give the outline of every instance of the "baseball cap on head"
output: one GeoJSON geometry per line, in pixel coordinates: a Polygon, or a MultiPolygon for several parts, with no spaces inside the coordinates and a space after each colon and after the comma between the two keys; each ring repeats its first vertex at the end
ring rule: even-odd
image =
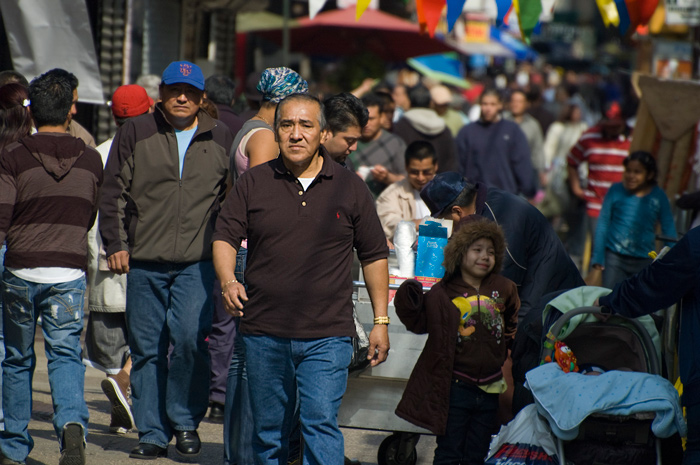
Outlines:
{"type": "Polygon", "coordinates": [[[185,83],[193,86],[198,89],[203,91],[205,88],[205,80],[201,68],[195,64],[187,61],[177,61],[169,64],[162,74],[162,83],[166,85],[181,83],[185,83]]]}
{"type": "Polygon", "coordinates": [[[604,110],[604,118],[609,121],[623,121],[624,119],[621,104],[617,101],[611,101],[606,104],[604,110]]]}
{"type": "Polygon", "coordinates": [[[433,217],[439,217],[443,214],[445,209],[453,203],[468,184],[466,180],[459,174],[455,172],[444,172],[436,175],[422,190],[420,194],[423,200],[430,210],[433,217]]]}
{"type": "Polygon", "coordinates": [[[118,118],[128,118],[141,115],[147,112],[154,102],[147,94],[146,90],[142,87],[133,83],[132,85],[124,85],[117,88],[112,96],[111,107],[113,115],[118,118]]]}

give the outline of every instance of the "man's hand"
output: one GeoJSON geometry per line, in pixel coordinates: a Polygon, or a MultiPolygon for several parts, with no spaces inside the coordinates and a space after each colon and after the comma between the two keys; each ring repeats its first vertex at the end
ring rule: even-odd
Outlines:
{"type": "Polygon", "coordinates": [[[129,260],[130,256],[128,251],[120,251],[111,255],[107,258],[108,264],[109,269],[114,273],[121,275],[129,272],[129,260]]]}
{"type": "Polygon", "coordinates": [[[372,367],[376,366],[384,362],[387,358],[390,347],[388,332],[388,325],[375,325],[370,333],[369,338],[370,343],[367,358],[369,360],[372,367]]]}
{"type": "Polygon", "coordinates": [[[374,179],[379,182],[386,184],[390,183],[389,180],[389,171],[384,167],[380,165],[375,165],[370,171],[374,179]]]}
{"type": "Polygon", "coordinates": [[[373,179],[384,184],[389,185],[402,180],[405,177],[402,175],[393,173],[383,166],[376,164],[370,171],[373,177],[373,179]]]}
{"type": "Polygon", "coordinates": [[[227,284],[222,291],[222,298],[225,309],[229,314],[235,317],[241,317],[245,314],[242,311],[245,302],[249,301],[248,300],[247,294],[243,285],[239,282],[236,282],[227,284]]]}

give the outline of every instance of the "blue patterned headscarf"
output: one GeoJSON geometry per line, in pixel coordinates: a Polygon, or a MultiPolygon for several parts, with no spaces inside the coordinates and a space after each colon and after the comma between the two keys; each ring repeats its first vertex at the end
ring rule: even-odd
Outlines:
{"type": "Polygon", "coordinates": [[[264,100],[275,103],[279,102],[287,96],[296,93],[306,93],[308,90],[308,84],[297,72],[285,67],[280,67],[276,68],[269,68],[264,71],[257,86],[257,90],[262,94],[264,100]]]}

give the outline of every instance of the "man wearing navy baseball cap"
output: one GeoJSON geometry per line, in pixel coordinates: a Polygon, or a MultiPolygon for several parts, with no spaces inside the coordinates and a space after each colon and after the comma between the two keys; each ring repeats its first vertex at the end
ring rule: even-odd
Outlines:
{"type": "Polygon", "coordinates": [[[523,198],[503,190],[480,183],[471,182],[455,172],[438,173],[422,190],[420,195],[430,210],[433,217],[454,220],[454,230],[459,229],[460,223],[463,219],[475,214],[497,222],[502,228],[506,237],[507,249],[501,274],[517,284],[521,303],[519,318],[521,322],[532,307],[537,306],[542,296],[554,291],[582,286],[585,284],[558,237],[547,220],[538,210],[523,198]]]}
{"type": "Polygon", "coordinates": [[[170,63],[163,73],[159,89],[161,99],[154,112],[128,120],[117,132],[107,163],[100,207],[100,229],[110,271],[127,275],[126,321],[133,366],[131,376],[134,421],[139,432],[139,444],[130,454],[131,458],[154,459],[167,455],[168,444],[175,435],[177,454],[186,458],[199,455],[201,447],[197,429],[208,408],[209,355],[206,340],[211,328],[213,306],[211,298],[214,278],[211,250],[211,240],[216,216],[226,191],[232,135],[227,127],[200,109],[205,85],[203,73],[197,65],[186,61],[170,63]]]}

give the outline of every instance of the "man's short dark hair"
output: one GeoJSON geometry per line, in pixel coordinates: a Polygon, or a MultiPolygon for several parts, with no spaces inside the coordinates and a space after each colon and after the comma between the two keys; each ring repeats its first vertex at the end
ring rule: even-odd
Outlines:
{"type": "Polygon", "coordinates": [[[328,126],[325,115],[325,108],[323,103],[316,97],[307,93],[295,93],[289,95],[280,101],[275,111],[274,128],[276,132],[279,126],[281,115],[282,107],[294,101],[299,101],[312,102],[318,105],[320,111],[318,119],[320,125],[320,129],[324,130],[328,128],[328,126]]]}
{"type": "Polygon", "coordinates": [[[377,106],[380,112],[383,110],[384,104],[384,100],[381,96],[373,92],[364,95],[361,100],[364,106],[368,109],[373,106],[377,106]]]}
{"type": "Polygon", "coordinates": [[[409,144],[405,152],[405,165],[408,166],[411,160],[417,160],[421,161],[427,158],[433,158],[433,164],[437,163],[436,153],[433,145],[426,141],[422,141],[418,140],[413,142],[409,144]]]}
{"type": "Polygon", "coordinates": [[[527,93],[527,99],[531,104],[539,102],[542,98],[542,89],[537,85],[532,85],[527,93]]]}
{"type": "Polygon", "coordinates": [[[235,83],[229,77],[222,75],[212,75],[205,80],[205,91],[208,99],[216,104],[222,105],[231,106],[235,99],[235,83]]]}
{"type": "Polygon", "coordinates": [[[482,99],[487,96],[492,96],[496,97],[499,102],[502,103],[503,101],[503,96],[501,91],[496,88],[490,87],[482,91],[482,92],[479,97],[479,101],[480,103],[482,99]]]}
{"type": "Polygon", "coordinates": [[[509,103],[511,101],[513,96],[517,94],[521,94],[526,100],[527,102],[527,94],[525,90],[517,88],[519,89],[517,89],[512,90],[509,94],[508,99],[509,103]]]}
{"type": "Polygon", "coordinates": [[[390,92],[383,90],[375,90],[374,93],[381,98],[383,103],[381,112],[385,112],[392,108],[393,111],[394,100],[390,92]]]}
{"type": "Polygon", "coordinates": [[[27,79],[20,73],[14,70],[5,70],[0,72],[0,86],[13,83],[17,83],[23,85],[26,89],[29,85],[27,79]]]}
{"type": "Polygon", "coordinates": [[[443,212],[448,212],[455,206],[463,207],[467,207],[471,205],[475,198],[477,193],[477,189],[476,185],[472,183],[467,181],[466,185],[454,201],[443,210],[443,212]]]}
{"type": "Polygon", "coordinates": [[[334,134],[345,131],[350,127],[357,126],[361,129],[367,124],[369,116],[368,111],[359,99],[352,94],[344,92],[330,97],[324,101],[325,115],[328,125],[329,130],[334,134]]]}
{"type": "Polygon", "coordinates": [[[411,104],[411,108],[429,108],[431,101],[431,97],[429,89],[422,85],[417,85],[409,90],[408,96],[411,104]]]}
{"type": "Polygon", "coordinates": [[[55,68],[44,74],[53,73],[57,76],[67,79],[71,87],[72,91],[77,89],[79,85],[79,81],[77,77],[73,74],[63,69],[59,68],[55,68]]]}
{"type": "Polygon", "coordinates": [[[64,70],[55,69],[45,73],[31,81],[29,88],[30,107],[32,115],[37,127],[46,126],[59,126],[65,123],[71,110],[73,95],[72,81],[64,70]]]}

